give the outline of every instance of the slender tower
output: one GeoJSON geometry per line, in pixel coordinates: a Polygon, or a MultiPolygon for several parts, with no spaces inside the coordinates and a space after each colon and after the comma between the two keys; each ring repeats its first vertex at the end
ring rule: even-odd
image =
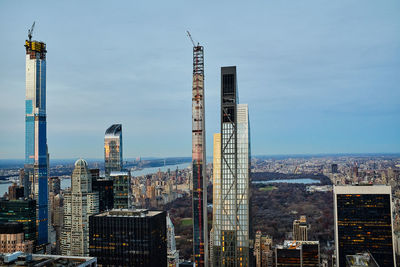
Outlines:
{"type": "Polygon", "coordinates": [[[206,166],[205,143],[204,98],[204,53],[203,46],[194,43],[188,31],[188,35],[193,43],[193,76],[192,99],[192,170],[193,174],[192,185],[192,201],[193,223],[193,253],[196,266],[208,266],[208,246],[207,213],[207,189],[206,166]]]}
{"type": "Polygon", "coordinates": [[[37,206],[37,244],[39,247],[48,243],[48,229],[49,225],[48,214],[48,158],[46,125],[46,44],[42,42],[32,41],[32,34],[35,22],[32,27],[28,32],[28,40],[25,41],[26,55],[26,99],[25,104],[26,108],[25,117],[25,178],[24,184],[27,188],[24,195],[32,197],[36,200],[37,206]]]}

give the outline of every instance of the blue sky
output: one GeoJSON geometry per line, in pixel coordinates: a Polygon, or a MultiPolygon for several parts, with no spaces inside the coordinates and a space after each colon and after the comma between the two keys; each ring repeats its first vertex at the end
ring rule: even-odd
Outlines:
{"type": "Polygon", "coordinates": [[[212,156],[212,134],[219,131],[220,66],[237,65],[240,103],[249,103],[252,154],[364,153],[387,152],[400,152],[400,1],[355,0],[347,1],[304,0],[297,1],[115,1],[67,1],[4,1],[0,1],[0,35],[2,54],[0,69],[0,158],[24,158],[24,144],[25,53],[23,47],[28,28],[36,21],[34,39],[47,42],[47,109],[49,154],[53,158],[103,158],[103,136],[106,128],[113,123],[123,123],[124,157],[149,156],[191,156],[191,96],[192,46],[184,31],[190,30],[194,39],[205,46],[206,112],[207,154],[212,156]]]}

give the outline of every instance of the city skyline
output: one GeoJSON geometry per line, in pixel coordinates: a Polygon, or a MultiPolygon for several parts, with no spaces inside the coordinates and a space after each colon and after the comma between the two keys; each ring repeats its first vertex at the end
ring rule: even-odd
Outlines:
{"type": "MultiPolygon", "coordinates": [[[[54,11],[62,8],[71,13],[71,6],[61,3],[49,5],[43,13],[43,7],[26,7],[9,2],[1,4],[2,39],[9,47],[0,70],[4,77],[0,82],[0,98],[9,100],[0,107],[0,124],[5,125],[0,134],[2,148],[0,158],[22,158],[24,152],[23,121],[24,97],[24,80],[21,42],[32,22],[37,21],[33,39],[45,40],[49,50],[47,84],[48,145],[51,159],[66,158],[102,158],[103,131],[109,125],[116,122],[124,124],[125,159],[140,156],[190,156],[190,104],[186,100],[190,98],[191,76],[187,66],[191,64],[190,51],[192,47],[185,34],[187,28],[204,45],[208,52],[205,58],[206,114],[207,143],[212,143],[212,133],[218,132],[218,119],[212,117],[218,110],[219,95],[218,84],[220,67],[226,65],[238,65],[241,93],[240,98],[251,106],[253,154],[378,153],[384,152],[395,153],[400,151],[400,142],[397,137],[400,129],[396,121],[400,112],[398,103],[399,93],[396,87],[400,79],[396,74],[399,68],[399,37],[395,34],[399,24],[397,17],[400,5],[395,1],[378,4],[368,1],[349,3],[320,3],[309,1],[288,6],[276,3],[258,3],[253,6],[234,4],[230,6],[206,4],[193,13],[193,4],[186,3],[179,5],[182,11],[177,12],[174,7],[164,6],[167,12],[153,9],[147,5],[124,4],[125,9],[97,4],[95,15],[87,15],[93,5],[83,3],[77,11],[74,7],[75,19],[71,21],[63,14],[54,11]],[[233,14],[242,15],[243,20],[222,22],[221,26],[230,28],[225,32],[209,28],[219,21],[222,6],[233,14]],[[199,17],[205,10],[209,11],[207,20],[200,22],[191,18],[199,17]],[[74,51],[73,56],[66,57],[65,47],[74,51]],[[161,128],[165,134],[163,140],[157,137],[161,128]],[[108,10],[111,18],[101,19],[108,10]],[[119,104],[110,106],[110,101],[119,104]]],[[[209,146],[206,152],[209,158],[213,153],[209,146]]]]}

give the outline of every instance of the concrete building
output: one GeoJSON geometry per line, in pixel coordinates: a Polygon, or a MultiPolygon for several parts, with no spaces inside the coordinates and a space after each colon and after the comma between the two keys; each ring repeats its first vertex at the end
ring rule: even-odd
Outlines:
{"type": "Polygon", "coordinates": [[[376,186],[334,186],[334,197],[335,235],[337,267],[346,267],[346,255],[355,255],[359,253],[369,252],[380,266],[390,267],[395,265],[394,241],[393,236],[392,201],[391,186],[378,185],[376,186]]]}
{"type": "Polygon", "coordinates": [[[255,267],[270,267],[274,266],[273,250],[272,245],[272,237],[268,236],[269,235],[264,236],[261,231],[257,231],[256,233],[254,247],[254,252],[255,260],[256,264],[255,267]]]}
{"type": "Polygon", "coordinates": [[[32,253],[33,251],[34,242],[31,240],[25,240],[24,236],[23,225],[22,223],[12,222],[14,223],[0,223],[0,253],[13,253],[19,251],[26,253],[32,253]]]}
{"type": "Polygon", "coordinates": [[[308,226],[307,225],[306,216],[302,215],[299,220],[294,220],[293,225],[293,240],[303,241],[307,241],[308,239],[308,235],[307,230],[308,226]]]}
{"type": "Polygon", "coordinates": [[[87,163],[84,159],[80,159],[75,162],[75,166],[71,180],[71,190],[64,193],[64,217],[63,228],[61,236],[61,251],[62,255],[75,256],[89,256],[89,216],[98,213],[99,206],[98,193],[92,193],[92,182],[91,175],[88,169],[87,163]]]}

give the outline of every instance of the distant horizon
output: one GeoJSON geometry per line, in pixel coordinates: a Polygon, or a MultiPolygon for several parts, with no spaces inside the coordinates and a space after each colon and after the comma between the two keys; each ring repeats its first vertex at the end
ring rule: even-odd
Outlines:
{"type": "MultiPolygon", "coordinates": [[[[302,153],[294,154],[296,153],[286,154],[263,154],[251,155],[251,157],[289,157],[293,156],[298,157],[305,156],[303,157],[318,156],[322,157],[327,156],[400,156],[400,152],[369,152],[367,153],[302,153]]],[[[186,159],[186,158],[190,159],[192,156],[170,156],[164,157],[148,156],[137,156],[137,157],[132,157],[124,158],[123,161],[134,161],[138,157],[142,160],[155,160],[166,159],[179,158],[186,159]]],[[[81,158],[87,161],[104,161],[104,158],[89,158],[91,157],[86,158],[82,157],[70,158],[50,158],[50,162],[52,160],[76,160],[81,158]]],[[[12,160],[19,161],[24,161],[24,158],[0,158],[0,161],[12,160]]],[[[207,158],[212,158],[212,156],[207,156],[207,158]]]]}

